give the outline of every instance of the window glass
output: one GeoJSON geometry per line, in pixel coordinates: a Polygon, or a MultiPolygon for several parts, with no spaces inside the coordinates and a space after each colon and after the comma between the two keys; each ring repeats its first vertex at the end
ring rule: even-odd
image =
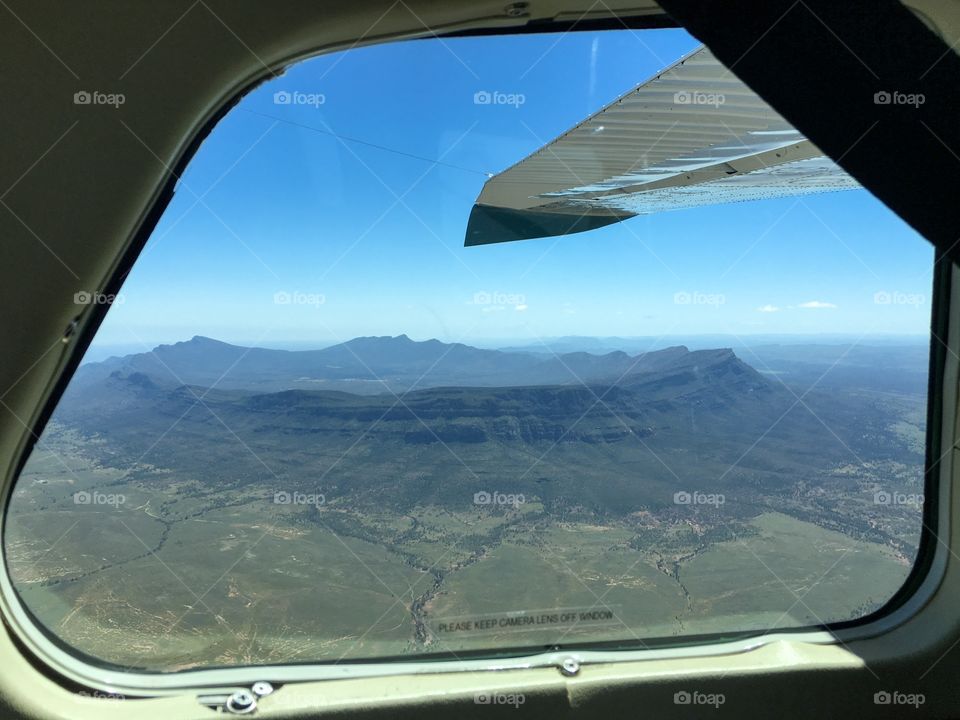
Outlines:
{"type": "Polygon", "coordinates": [[[736,131],[735,96],[712,84],[662,100],[682,120],[661,122],[662,139],[633,143],[638,127],[611,114],[565,145],[548,144],[699,46],[683,31],[661,30],[421,40],[357,49],[304,61],[243,99],[206,140],[179,183],[176,194],[116,297],[78,287],[77,304],[111,303],[108,315],[19,478],[9,509],[4,549],[17,594],[38,622],[70,646],[107,663],[163,671],[212,666],[511,652],[582,644],[641,648],[656,639],[804,627],[858,619],[882,607],[900,588],[914,563],[921,534],[932,248],[863,189],[842,185],[811,193],[773,168],[760,190],[744,191],[736,158],[775,146],[778,131],[736,131]],[[656,210],[621,220],[623,187],[650,181],[663,145],[696,172],[716,172],[717,163],[693,156],[681,138],[701,137],[730,164],[734,190],[699,206],[688,189],[658,190],[656,210]],[[492,243],[469,245],[473,205],[499,188],[503,190],[492,243]],[[590,225],[565,235],[558,223],[576,186],[600,193],[567,218],[590,225]],[[508,239],[542,210],[551,220],[548,238],[508,239]],[[591,175],[607,162],[620,168],[597,187],[591,175]],[[516,165],[535,152],[545,165],[516,165]],[[692,107],[710,120],[691,124],[692,107]]]}

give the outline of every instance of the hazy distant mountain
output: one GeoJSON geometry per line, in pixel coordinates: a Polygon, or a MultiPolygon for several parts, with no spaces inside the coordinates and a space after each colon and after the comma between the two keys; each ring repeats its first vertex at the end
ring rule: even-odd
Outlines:
{"type": "Polygon", "coordinates": [[[577,352],[554,356],[481,349],[461,344],[446,344],[436,340],[417,342],[404,335],[393,337],[361,337],[321,350],[295,351],[241,347],[198,336],[186,342],[160,346],[151,351],[84,365],[78,371],[73,385],[79,389],[118,373],[120,377],[141,373],[158,385],[171,387],[186,385],[264,392],[292,389],[328,389],[367,394],[451,385],[494,386],[565,384],[614,380],[627,373],[652,369],[683,355],[699,356],[680,346],[633,357],[620,351],[599,355],[577,352]]]}

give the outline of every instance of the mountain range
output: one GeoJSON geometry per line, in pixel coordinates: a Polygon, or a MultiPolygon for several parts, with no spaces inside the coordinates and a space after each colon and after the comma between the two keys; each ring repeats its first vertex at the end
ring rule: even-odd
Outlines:
{"type": "Polygon", "coordinates": [[[151,351],[82,365],[73,381],[78,388],[113,376],[122,377],[141,372],[163,386],[194,385],[261,392],[295,389],[343,390],[359,394],[408,391],[415,388],[446,386],[491,387],[564,384],[615,380],[624,375],[650,372],[669,367],[696,367],[698,363],[711,363],[718,352],[732,355],[732,351],[693,351],[681,346],[633,356],[618,350],[599,355],[581,352],[554,355],[481,349],[462,344],[446,344],[434,339],[416,343],[404,334],[396,337],[360,337],[325,349],[296,351],[243,347],[199,336],[173,345],[161,345],[151,351]]]}
{"type": "Polygon", "coordinates": [[[81,366],[53,419],[99,441],[91,444],[110,466],[160,466],[179,480],[190,478],[218,491],[279,484],[308,492],[318,487],[351,499],[372,498],[399,511],[427,502],[458,506],[482,488],[508,488],[548,502],[584,502],[604,512],[622,513],[669,503],[679,486],[746,495],[763,488],[767,494],[851,461],[851,452],[894,453],[883,441],[885,420],[862,402],[832,402],[831,395],[812,391],[802,398],[778,380],[758,372],[729,349],[698,350],[676,347],[639,355],[571,353],[549,357],[445,344],[435,340],[417,342],[401,337],[360,338],[320,351],[289,351],[243,348],[200,337],[144,353],[81,366]]]}

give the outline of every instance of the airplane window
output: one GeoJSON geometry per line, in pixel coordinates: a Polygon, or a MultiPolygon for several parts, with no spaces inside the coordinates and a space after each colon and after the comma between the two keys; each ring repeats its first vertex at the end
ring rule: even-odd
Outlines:
{"type": "Polygon", "coordinates": [[[305,60],[243,98],[204,142],[118,295],[76,287],[77,311],[102,303],[110,310],[23,469],[10,503],[3,549],[19,600],[46,631],[83,655],[114,666],[164,672],[216,666],[514,654],[558,647],[636,648],[857,621],[882,609],[901,588],[917,561],[922,532],[933,251],[922,239],[737,80],[683,30],[623,31],[416,40],[349,50],[305,60]]]}

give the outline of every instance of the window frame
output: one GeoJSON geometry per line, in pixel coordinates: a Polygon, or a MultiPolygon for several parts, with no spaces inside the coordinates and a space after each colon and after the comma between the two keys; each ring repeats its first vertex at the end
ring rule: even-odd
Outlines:
{"type": "MultiPolygon", "coordinates": [[[[21,602],[8,573],[5,551],[0,554],[0,609],[21,643],[42,663],[70,682],[106,693],[147,696],[179,695],[186,688],[231,688],[269,678],[283,683],[428,674],[467,673],[558,667],[572,656],[582,665],[631,663],[689,658],[711,659],[745,654],[776,643],[840,646],[885,634],[914,618],[936,593],[944,577],[952,549],[940,537],[951,537],[951,493],[954,481],[953,453],[942,448],[952,448],[958,437],[957,389],[960,384],[960,271],[938,250],[934,260],[926,441],[924,525],[917,558],[905,583],[879,610],[855,620],[771,632],[755,631],[678,637],[663,646],[649,649],[592,649],[608,643],[577,643],[559,651],[538,652],[534,648],[498,649],[460,653],[469,656],[486,654],[490,657],[460,660],[449,657],[419,656],[417,660],[384,659],[191,669],[174,673],[123,670],[108,665],[67,645],[43,626],[21,602]]],[[[120,255],[104,287],[107,294],[117,292],[164,213],[179,178],[208,135],[245,95],[282,73],[282,69],[317,56],[377,44],[437,37],[432,30],[327,47],[286,60],[278,71],[267,69],[239,91],[227,96],[189,138],[175,167],[144,213],[138,229],[127,249],[120,255]]],[[[19,448],[13,469],[0,488],[0,542],[5,541],[6,516],[17,480],[36,443],[108,311],[107,305],[91,304],[85,317],[74,320],[69,358],[58,371],[48,396],[19,448]]],[[[534,29],[457,30],[438,37],[552,31],[545,25],[534,29]]],[[[609,29],[623,29],[620,23],[610,22],[609,29]]],[[[657,638],[643,641],[653,645],[657,638]]]]}

